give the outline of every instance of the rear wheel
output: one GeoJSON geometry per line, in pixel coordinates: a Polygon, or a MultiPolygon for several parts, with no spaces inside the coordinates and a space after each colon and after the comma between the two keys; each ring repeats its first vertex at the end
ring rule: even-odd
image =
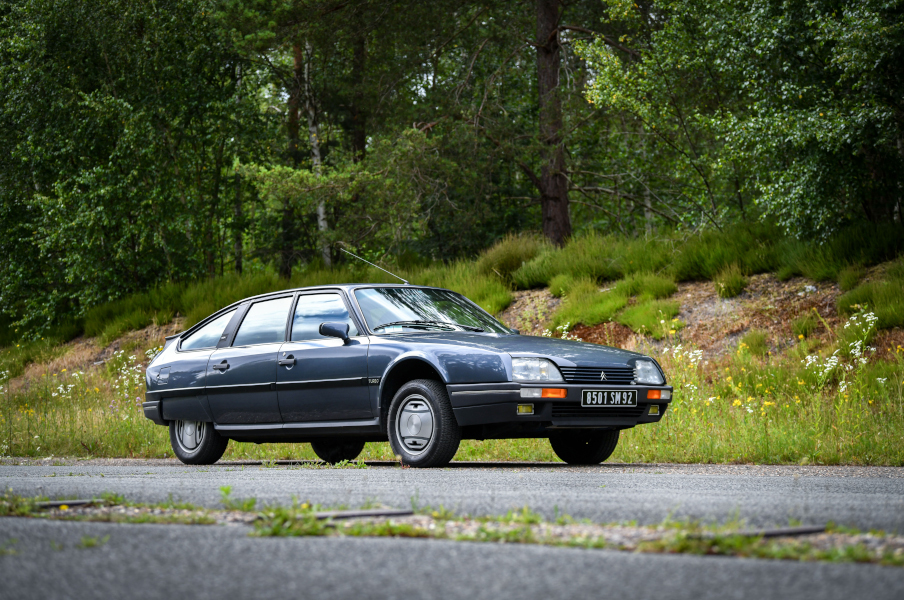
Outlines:
{"type": "Polygon", "coordinates": [[[171,445],[177,458],[185,464],[201,465],[212,464],[221,458],[228,446],[228,438],[222,437],[214,428],[213,423],[207,422],[187,421],[177,420],[170,422],[169,429],[171,445]]]}
{"type": "Polygon", "coordinates": [[[446,465],[454,456],[457,451],[461,437],[461,431],[456,420],[444,385],[435,380],[412,380],[404,385],[396,394],[390,406],[388,424],[389,441],[395,453],[401,457],[403,464],[413,467],[436,467],[446,465]]]}
{"type": "Polygon", "coordinates": [[[312,449],[319,458],[325,462],[332,464],[338,463],[344,460],[350,461],[356,459],[360,454],[365,446],[365,442],[352,439],[332,438],[334,439],[325,439],[311,442],[312,449]]]}
{"type": "Polygon", "coordinates": [[[598,464],[609,458],[616,448],[619,437],[619,430],[587,431],[576,430],[572,431],[559,433],[549,438],[550,443],[554,452],[560,459],[569,464],[582,465],[598,464]]]}

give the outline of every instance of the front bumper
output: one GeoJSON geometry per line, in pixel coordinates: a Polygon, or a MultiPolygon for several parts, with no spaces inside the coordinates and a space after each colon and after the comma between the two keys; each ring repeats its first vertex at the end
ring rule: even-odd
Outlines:
{"type": "Polygon", "coordinates": [[[483,425],[502,423],[525,423],[543,424],[547,429],[566,428],[626,428],[641,424],[658,422],[666,412],[673,390],[671,386],[576,384],[568,383],[550,383],[542,384],[498,383],[494,384],[455,384],[447,386],[454,414],[460,426],[483,425]],[[637,406],[581,407],[581,390],[637,390],[637,406]],[[521,398],[521,388],[551,388],[567,390],[565,398],[521,398]],[[519,414],[518,405],[533,405],[533,414],[519,414]],[[661,399],[648,399],[648,392],[658,389],[661,399]],[[659,414],[650,414],[652,406],[654,411],[659,414]]]}

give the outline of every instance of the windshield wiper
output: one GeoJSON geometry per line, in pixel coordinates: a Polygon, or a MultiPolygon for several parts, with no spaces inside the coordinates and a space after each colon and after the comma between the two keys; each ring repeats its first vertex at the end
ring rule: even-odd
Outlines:
{"type": "Polygon", "coordinates": [[[392,326],[407,326],[411,327],[424,326],[436,326],[448,328],[457,327],[468,331],[479,332],[483,332],[484,330],[478,327],[441,321],[425,320],[410,320],[408,321],[399,321],[382,324],[373,328],[374,331],[392,326]]]}

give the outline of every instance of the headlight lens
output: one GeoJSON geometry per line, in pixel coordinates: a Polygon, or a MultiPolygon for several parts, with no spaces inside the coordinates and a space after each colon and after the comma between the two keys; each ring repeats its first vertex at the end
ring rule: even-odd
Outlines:
{"type": "Polygon", "coordinates": [[[516,381],[559,382],[564,381],[557,367],[549,360],[537,358],[513,358],[513,379],[516,381]]]}
{"type": "Polygon", "coordinates": [[[664,380],[658,368],[652,361],[646,360],[638,360],[635,364],[635,379],[637,383],[660,385],[664,383],[664,380]]]}

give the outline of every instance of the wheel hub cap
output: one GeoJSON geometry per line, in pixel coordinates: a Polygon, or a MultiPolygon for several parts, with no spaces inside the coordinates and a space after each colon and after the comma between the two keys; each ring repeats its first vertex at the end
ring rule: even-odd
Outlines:
{"type": "Polygon", "coordinates": [[[176,426],[177,432],[177,438],[181,446],[188,451],[193,451],[200,445],[203,440],[203,434],[204,430],[203,423],[191,421],[178,421],[176,426]]]}
{"type": "Polygon", "coordinates": [[[398,414],[396,425],[396,434],[401,446],[405,448],[410,454],[415,455],[422,453],[428,448],[432,439],[434,418],[433,412],[425,398],[419,395],[412,395],[405,400],[398,414]]]}

